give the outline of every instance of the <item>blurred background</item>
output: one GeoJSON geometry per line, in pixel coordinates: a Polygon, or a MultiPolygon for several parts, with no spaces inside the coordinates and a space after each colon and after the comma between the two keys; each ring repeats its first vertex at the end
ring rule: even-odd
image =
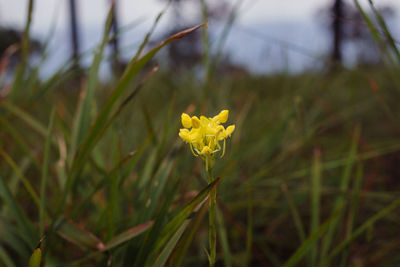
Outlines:
{"type": "MultiPolygon", "coordinates": [[[[379,60],[379,55],[368,29],[351,0],[312,0],[301,2],[293,0],[283,1],[241,1],[226,0],[208,2],[210,42],[212,49],[217,50],[217,41],[227,23],[232,22],[231,28],[227,32],[227,38],[224,44],[223,56],[226,63],[253,73],[262,74],[280,72],[298,73],[303,71],[322,68],[327,59],[339,60],[346,66],[354,66],[358,64],[376,64],[379,60]]],[[[41,70],[43,75],[49,75],[53,69],[59,67],[68,60],[73,53],[81,55],[86,52],[85,56],[80,60],[85,66],[91,62],[91,53],[86,53],[95,47],[102,34],[102,22],[105,18],[110,4],[108,0],[67,1],[37,0],[32,14],[31,37],[41,44],[50,39],[48,60],[41,70]]],[[[116,27],[119,31],[114,45],[120,61],[126,61],[133,56],[158,13],[166,7],[168,1],[153,0],[137,3],[127,0],[118,0],[115,12],[116,27]]],[[[156,42],[172,31],[194,25],[202,21],[201,2],[192,0],[173,0],[154,33],[151,41],[156,42]]],[[[8,44],[21,38],[28,6],[28,1],[2,1],[0,3],[0,23],[3,34],[1,47],[3,52],[8,44]],[[12,31],[15,36],[5,35],[7,30],[12,31]]],[[[382,13],[396,38],[399,31],[400,19],[398,15],[400,4],[397,0],[380,0],[375,3],[382,13]]],[[[200,38],[192,37],[187,43],[198,49],[191,51],[191,56],[181,57],[186,52],[169,50],[170,61],[195,61],[196,51],[198,59],[201,51],[200,38]]],[[[361,1],[362,6],[367,6],[367,1],[361,1]]],[[[109,73],[103,65],[103,74],[109,73]]]]}
{"type": "Polygon", "coordinates": [[[95,0],[0,0],[0,266],[26,266],[36,253],[44,251],[40,266],[208,266],[208,193],[218,187],[216,211],[217,237],[216,266],[400,266],[400,104],[400,0],[156,0],[137,1],[127,0],[95,0]],[[226,109],[230,111],[227,125],[236,124],[235,130],[226,143],[225,157],[216,159],[214,175],[221,178],[217,183],[208,184],[203,163],[178,136],[181,114],[213,116],[226,109]]]}

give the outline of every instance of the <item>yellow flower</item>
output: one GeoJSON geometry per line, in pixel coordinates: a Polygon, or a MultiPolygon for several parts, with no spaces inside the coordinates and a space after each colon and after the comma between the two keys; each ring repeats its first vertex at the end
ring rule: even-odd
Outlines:
{"type": "Polygon", "coordinates": [[[189,143],[192,153],[196,156],[200,156],[204,159],[212,159],[216,153],[222,150],[221,157],[224,155],[225,149],[225,140],[230,137],[235,129],[235,125],[231,125],[226,128],[220,123],[224,123],[228,120],[229,110],[222,110],[219,114],[211,118],[208,118],[204,116],[200,116],[200,119],[196,116],[191,117],[184,112],[181,116],[182,124],[184,128],[180,129],[179,136],[184,142],[189,143]],[[220,142],[223,141],[222,149],[220,142]]]}

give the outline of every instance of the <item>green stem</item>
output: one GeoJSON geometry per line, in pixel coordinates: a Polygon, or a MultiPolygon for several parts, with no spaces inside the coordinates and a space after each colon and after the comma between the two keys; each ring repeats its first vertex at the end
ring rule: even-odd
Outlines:
{"type": "MultiPolygon", "coordinates": [[[[216,188],[213,188],[210,193],[209,215],[209,247],[210,251],[209,258],[209,267],[213,267],[215,263],[216,253],[216,232],[215,217],[216,209],[215,211],[216,201],[216,188]]],[[[212,165],[214,164],[210,164],[212,160],[213,159],[206,158],[206,169],[208,177],[209,183],[211,183],[215,180],[212,174],[212,165]]]]}

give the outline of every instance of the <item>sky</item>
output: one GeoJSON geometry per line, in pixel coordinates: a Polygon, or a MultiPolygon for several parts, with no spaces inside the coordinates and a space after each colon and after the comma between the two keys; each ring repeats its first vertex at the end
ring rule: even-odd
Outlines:
{"type": "MultiPolygon", "coordinates": [[[[302,20],[312,18],[316,9],[327,5],[333,0],[244,0],[243,6],[243,11],[240,17],[240,23],[247,25],[259,24],[268,21],[302,20]]],[[[68,9],[67,0],[35,0],[33,23],[33,32],[43,32],[51,28],[55,20],[59,28],[65,28],[68,26],[67,13],[68,9]]],[[[119,5],[118,10],[120,15],[121,25],[127,24],[138,19],[140,19],[151,22],[159,12],[163,9],[166,1],[156,0],[118,0],[119,5]]],[[[0,0],[0,25],[9,25],[19,27],[23,27],[26,16],[28,0],[0,0]]],[[[77,0],[79,7],[79,14],[82,24],[93,26],[102,22],[105,18],[109,0],[77,0]]],[[[400,10],[400,0],[375,0],[376,5],[389,4],[400,10]]],[[[186,12],[190,14],[196,10],[196,6],[191,5],[187,8],[186,12]]],[[[365,4],[368,0],[360,0],[360,2],[365,4]]],[[[236,2],[236,0],[229,0],[231,3],[236,2]]]]}

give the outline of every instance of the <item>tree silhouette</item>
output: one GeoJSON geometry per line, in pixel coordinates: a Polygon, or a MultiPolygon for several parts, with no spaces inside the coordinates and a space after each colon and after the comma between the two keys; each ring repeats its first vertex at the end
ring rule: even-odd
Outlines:
{"type": "Polygon", "coordinates": [[[344,12],[343,8],[344,8],[343,0],[334,0],[334,3],[332,8],[333,16],[332,28],[333,36],[333,41],[331,57],[333,62],[341,64],[342,62],[342,43],[344,38],[343,37],[343,24],[342,20],[344,17],[344,12]]]}
{"type": "MultiPolygon", "coordinates": [[[[382,58],[379,53],[379,49],[371,34],[371,30],[364,21],[358,9],[354,6],[349,4],[342,0],[333,0],[333,4],[328,7],[319,9],[317,13],[317,18],[329,33],[331,37],[331,46],[329,54],[332,62],[331,67],[334,68],[341,64],[344,58],[344,47],[352,49],[352,59],[355,59],[357,64],[366,65],[378,64],[381,62],[382,58]]],[[[379,6],[377,10],[390,27],[392,21],[391,20],[395,15],[394,9],[390,6],[379,6]]],[[[375,15],[371,12],[367,12],[367,16],[374,22],[375,15]]]]}
{"type": "Polygon", "coordinates": [[[71,34],[72,55],[73,59],[73,67],[75,68],[79,68],[79,44],[78,21],[77,10],[76,1],[74,0],[69,0],[69,6],[71,34]]]}

